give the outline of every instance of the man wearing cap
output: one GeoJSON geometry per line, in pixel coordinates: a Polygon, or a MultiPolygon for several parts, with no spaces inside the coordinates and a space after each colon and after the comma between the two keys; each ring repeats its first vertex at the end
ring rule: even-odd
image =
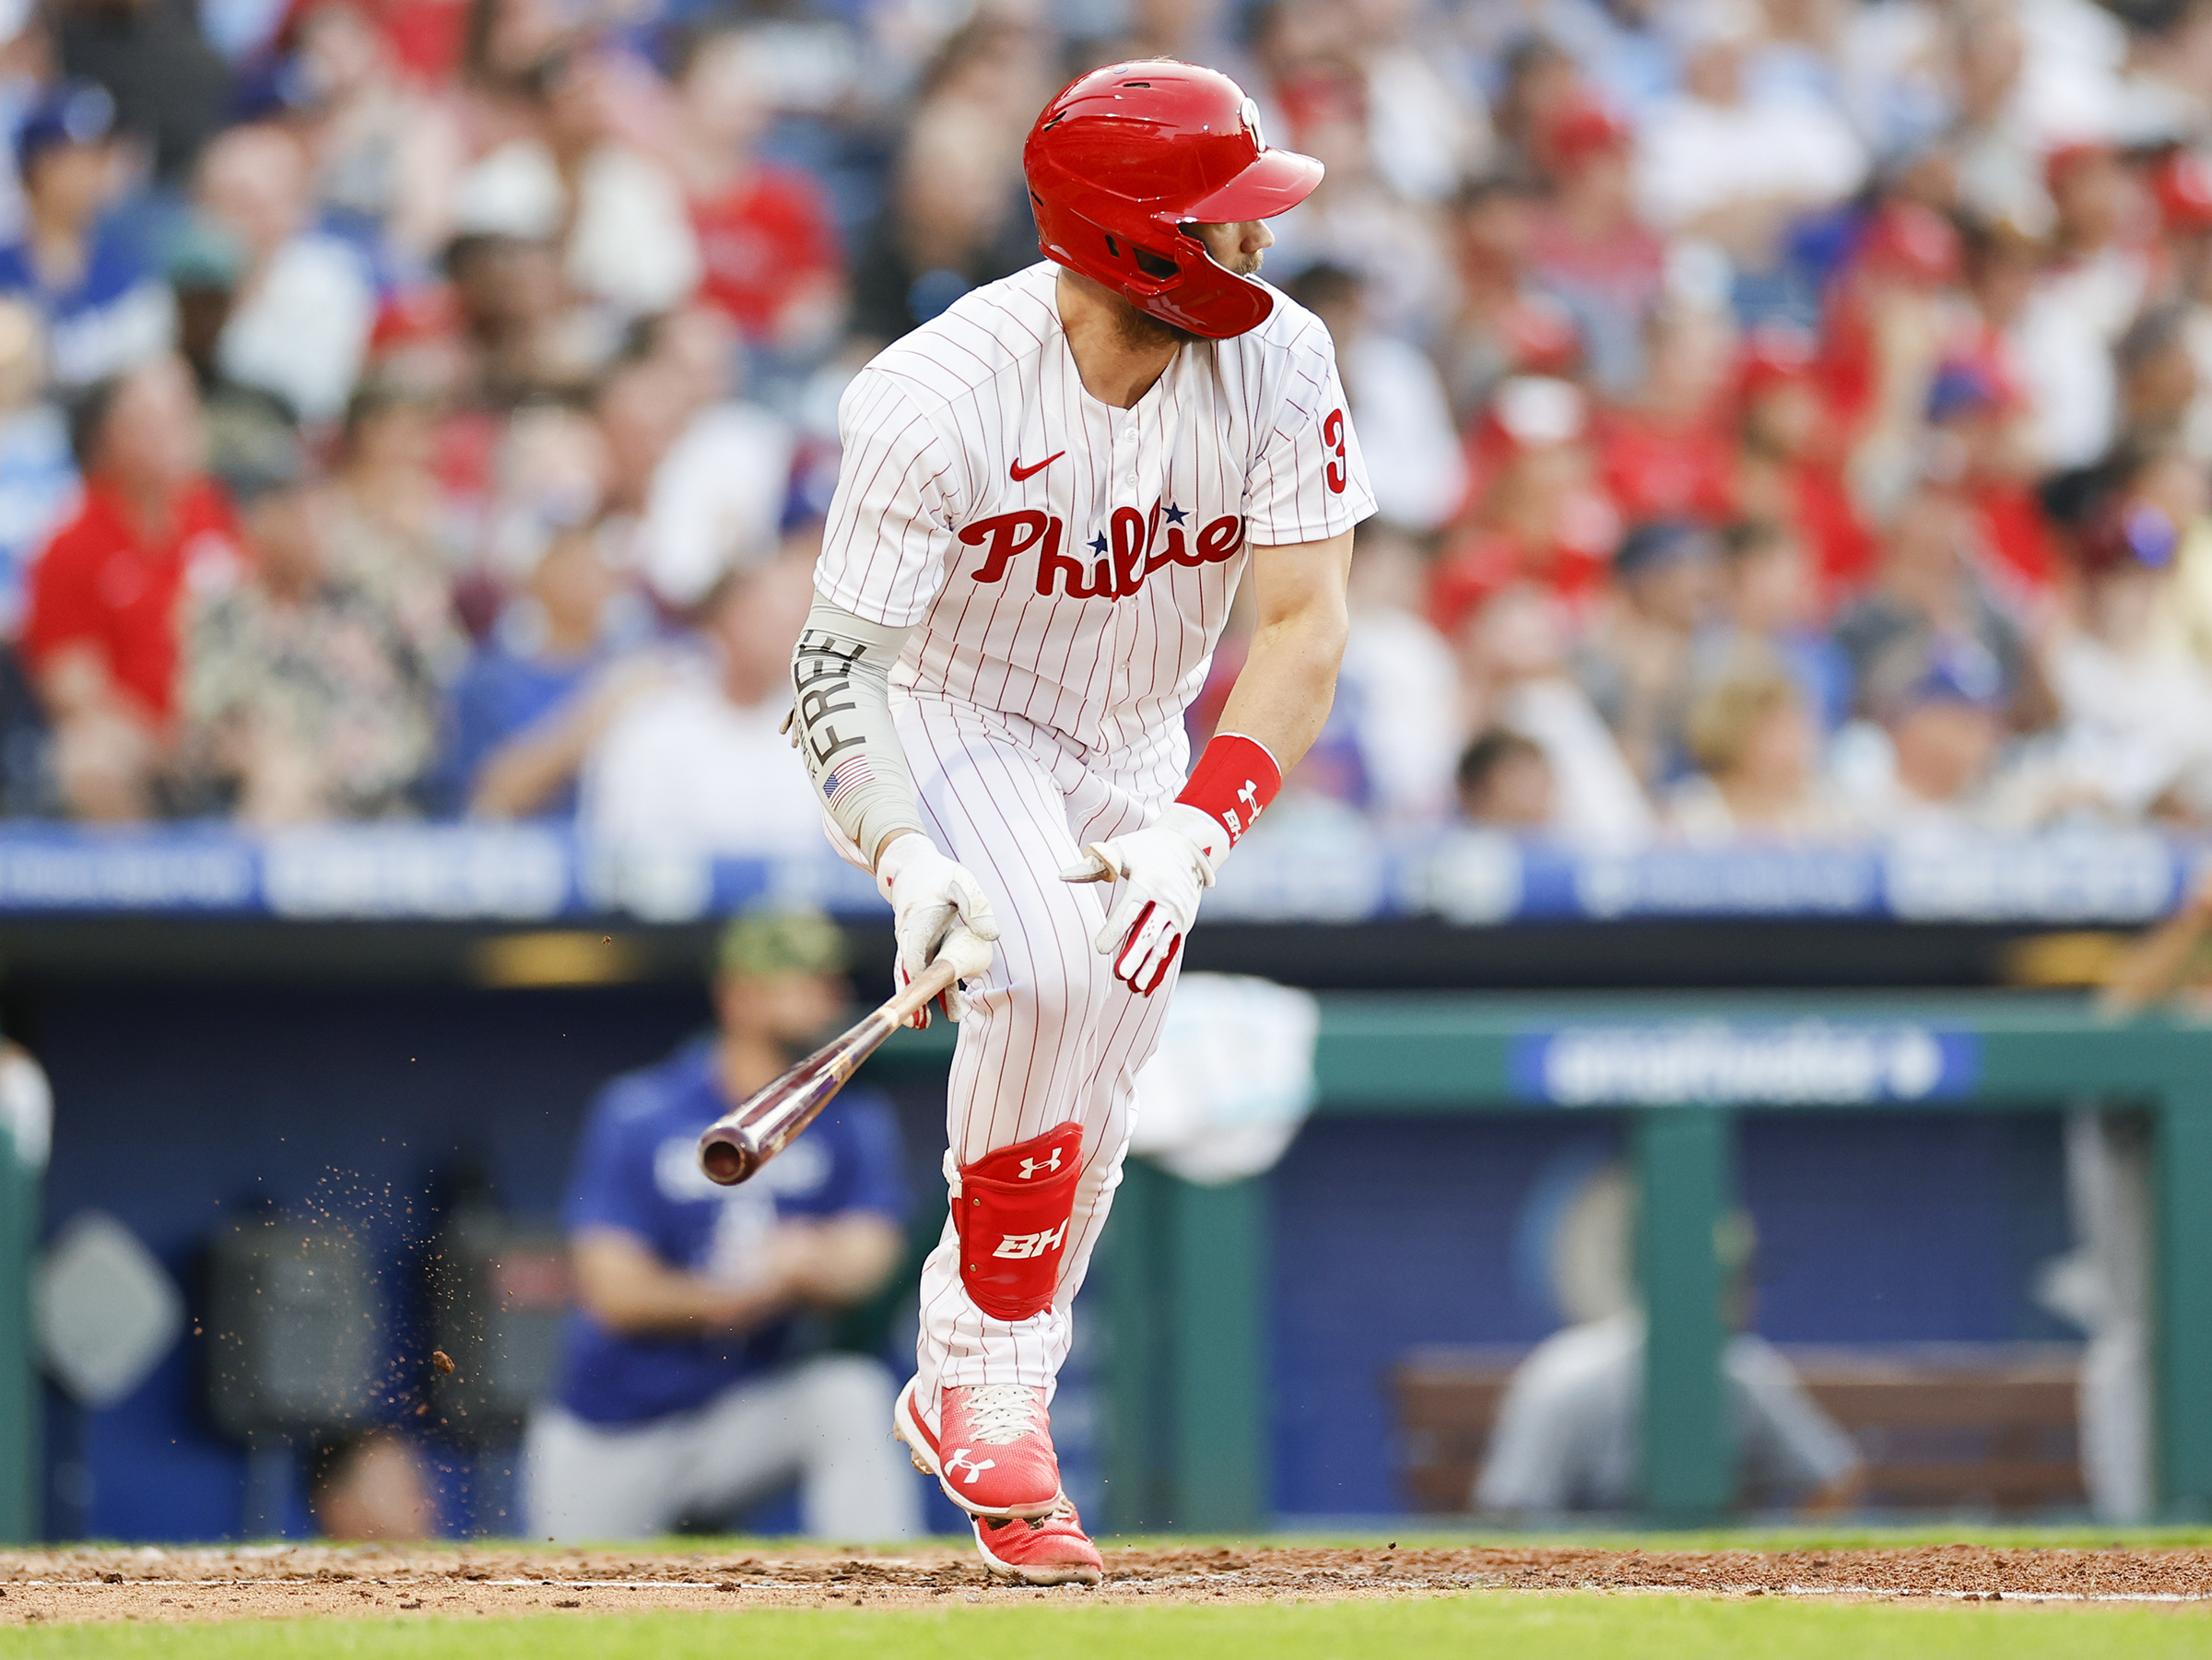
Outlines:
{"type": "Polygon", "coordinates": [[[741,917],[724,933],[713,993],[720,1032],[607,1086],[588,1113],[564,1210],[579,1304],[569,1324],[553,1401],[532,1422],[525,1445],[527,1513],[535,1536],[571,1539],[650,1537],[688,1521],[718,1523],[796,1479],[806,1531],[848,1543],[911,1537],[920,1530],[918,1486],[884,1430],[894,1384],[879,1360],[824,1351],[824,1316],[870,1298],[899,1262],[908,1204],[896,1127],[888,1104],[866,1089],[845,1089],[803,1137],[752,1182],[728,1190],[710,1183],[697,1167],[697,1138],[707,1125],[783,1071],[838,1015],[845,997],[846,943],[833,923],[811,910],[741,917]]]}
{"type": "Polygon", "coordinates": [[[85,386],[163,351],[171,336],[171,298],[125,232],[101,223],[115,193],[114,103],[103,88],[76,80],[54,88],[32,109],[16,135],[17,160],[26,197],[26,222],[20,240],[0,251],[0,293],[18,295],[41,311],[48,327],[50,374],[63,389],[85,386]]]}
{"type": "Polygon", "coordinates": [[[1879,728],[1848,728],[1838,743],[1836,772],[1848,811],[1871,833],[1900,837],[1939,837],[1980,830],[2032,829],[2018,810],[2025,795],[2020,789],[2000,790],[1998,773],[2006,735],[2002,669],[1994,654],[1970,637],[1930,635],[1902,639],[1877,661],[1862,683],[1861,697],[1879,728]]]}

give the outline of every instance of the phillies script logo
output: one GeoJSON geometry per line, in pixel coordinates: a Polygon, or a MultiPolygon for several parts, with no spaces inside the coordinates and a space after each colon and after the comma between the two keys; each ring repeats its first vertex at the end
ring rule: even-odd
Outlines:
{"type": "Polygon", "coordinates": [[[961,543],[986,549],[983,564],[971,574],[981,584],[1005,582],[1013,560],[1033,550],[1038,554],[1036,592],[1048,597],[1058,591],[1072,598],[1122,598],[1135,595],[1152,573],[1171,565],[1196,567],[1230,560],[1244,545],[1244,518],[1227,514],[1206,524],[1192,541],[1182,526],[1188,512],[1157,500],[1148,515],[1128,506],[1113,510],[1108,529],[1088,544],[1091,560],[1063,551],[1065,522],[1040,510],[1024,510],[988,516],[965,526],[959,534],[961,543]]]}

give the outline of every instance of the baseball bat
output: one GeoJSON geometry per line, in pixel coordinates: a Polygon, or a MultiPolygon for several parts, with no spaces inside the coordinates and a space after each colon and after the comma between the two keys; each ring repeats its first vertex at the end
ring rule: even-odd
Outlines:
{"type": "Polygon", "coordinates": [[[744,1183],[806,1129],[867,1057],[914,1012],[952,986],[956,975],[950,963],[940,959],[895,995],[837,1038],[800,1062],[707,1128],[699,1143],[700,1166],[712,1182],[727,1186],[744,1183]]]}

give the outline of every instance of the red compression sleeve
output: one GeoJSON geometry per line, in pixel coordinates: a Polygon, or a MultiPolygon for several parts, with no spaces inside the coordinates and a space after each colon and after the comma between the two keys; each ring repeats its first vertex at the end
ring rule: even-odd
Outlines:
{"type": "Polygon", "coordinates": [[[1282,780],[1278,765],[1264,745],[1238,733],[1218,733],[1210,740],[1177,800],[1204,811],[1224,825],[1231,846],[1248,830],[1279,791],[1282,780]]]}

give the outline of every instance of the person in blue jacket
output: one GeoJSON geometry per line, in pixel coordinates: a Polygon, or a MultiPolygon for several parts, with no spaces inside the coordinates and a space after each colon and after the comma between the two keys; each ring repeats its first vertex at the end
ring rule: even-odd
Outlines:
{"type": "Polygon", "coordinates": [[[836,1021],[845,999],[846,942],[818,912],[786,911],[742,916],[724,934],[714,993],[720,1031],[604,1089],[584,1125],[564,1211],[578,1303],[567,1328],[553,1400],[532,1419],[525,1448],[526,1504],[535,1536],[566,1539],[638,1539],[689,1524],[724,1525],[740,1509],[796,1481],[806,1531],[848,1543],[911,1537],[921,1529],[919,1484],[886,1434],[896,1382],[879,1360],[824,1348],[825,1315],[872,1297],[900,1261],[910,1203],[889,1104],[865,1089],[846,1089],[798,1140],[745,1185],[717,1188],[699,1170],[695,1146],[708,1124],[782,1073],[836,1021]]]}
{"type": "Polygon", "coordinates": [[[0,247],[0,293],[19,299],[38,312],[45,326],[48,371],[57,389],[74,394],[168,349],[173,327],[172,299],[132,228],[111,215],[120,182],[114,101],[101,87],[86,81],[65,81],[48,91],[26,117],[14,140],[27,219],[18,240],[0,247]]]}

